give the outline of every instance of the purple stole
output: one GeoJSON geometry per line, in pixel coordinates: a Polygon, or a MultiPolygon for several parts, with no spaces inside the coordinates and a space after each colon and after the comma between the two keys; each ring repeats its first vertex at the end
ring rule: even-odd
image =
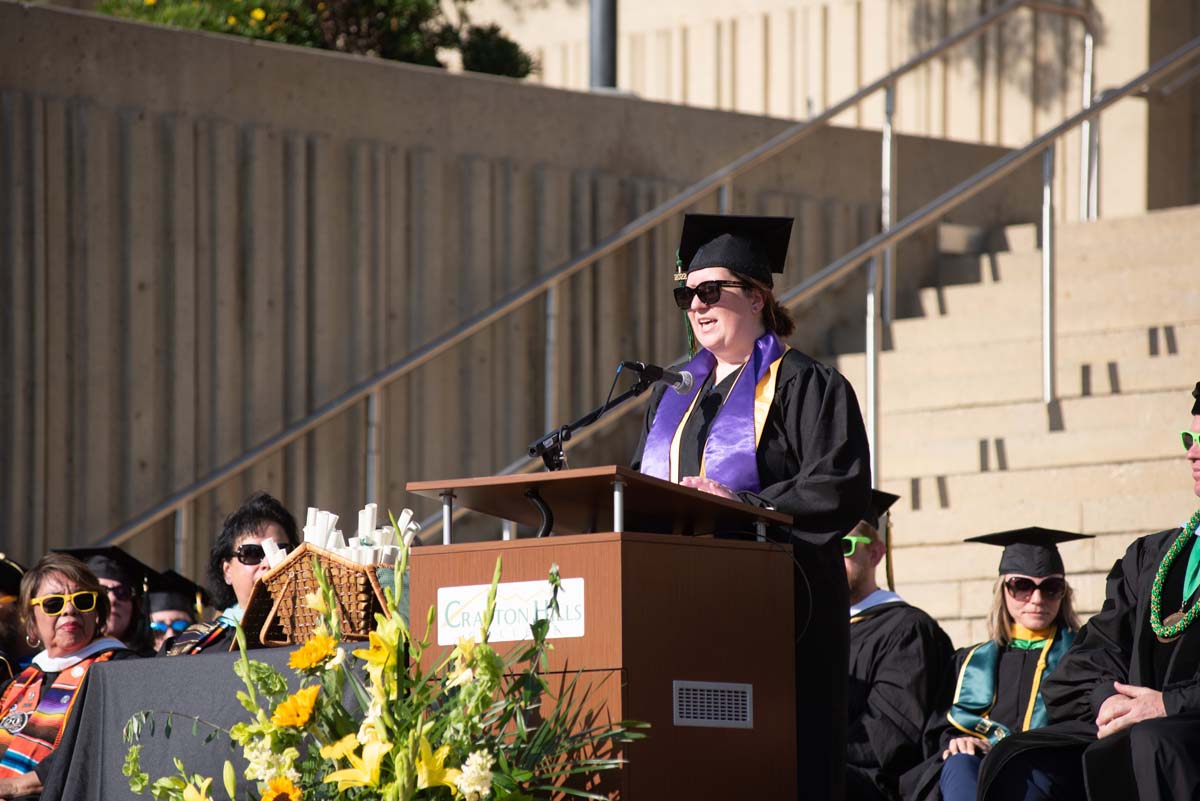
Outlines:
{"type": "MultiPolygon", "coordinates": [[[[768,332],[756,340],[750,359],[742,370],[712,423],[703,451],[702,474],[719,482],[734,491],[758,492],[761,488],[756,455],[758,441],[773,398],[778,364],[788,347],[773,333],[768,332]]],[[[695,404],[701,388],[716,365],[716,357],[703,348],[682,368],[695,376],[694,388],[685,396],[671,391],[663,394],[645,443],[641,465],[641,473],[672,481],[679,480],[673,470],[672,458],[677,436],[695,404]]]]}

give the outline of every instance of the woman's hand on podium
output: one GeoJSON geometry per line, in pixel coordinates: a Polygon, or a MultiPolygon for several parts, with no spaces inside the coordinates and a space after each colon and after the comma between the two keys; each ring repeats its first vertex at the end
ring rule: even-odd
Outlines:
{"type": "Polygon", "coordinates": [[[688,487],[721,497],[729,499],[737,500],[735,493],[727,487],[714,480],[705,477],[695,476],[689,476],[681,479],[680,484],[683,486],[688,487]]]}

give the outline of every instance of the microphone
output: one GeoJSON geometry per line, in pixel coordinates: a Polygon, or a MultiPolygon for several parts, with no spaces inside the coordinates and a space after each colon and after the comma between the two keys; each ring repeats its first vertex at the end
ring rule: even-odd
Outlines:
{"type": "Polygon", "coordinates": [[[678,394],[685,395],[690,391],[694,384],[694,377],[691,372],[671,369],[636,361],[621,361],[621,367],[635,371],[644,378],[652,382],[660,382],[666,384],[675,390],[678,394]]]}

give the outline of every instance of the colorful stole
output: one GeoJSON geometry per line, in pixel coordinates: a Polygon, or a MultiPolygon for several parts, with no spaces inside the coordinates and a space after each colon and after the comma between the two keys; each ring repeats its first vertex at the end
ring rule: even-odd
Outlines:
{"type": "Polygon", "coordinates": [[[0,708],[4,713],[0,726],[0,777],[14,777],[30,772],[59,745],[65,725],[77,696],[77,692],[92,664],[110,660],[114,652],[108,651],[81,661],[73,667],[63,670],[45,694],[40,692],[45,673],[34,666],[25,669],[9,686],[0,699],[0,708]]]}
{"type": "MultiPolygon", "coordinates": [[[[947,715],[948,721],[956,728],[967,734],[985,739],[994,744],[1012,733],[1007,726],[989,719],[989,713],[995,702],[997,676],[1001,649],[993,639],[971,648],[960,671],[952,705],[947,715]]],[[[1056,629],[1051,636],[1035,641],[1041,650],[1031,690],[1031,697],[1020,731],[1027,731],[1049,724],[1049,716],[1040,693],[1040,685],[1044,676],[1052,672],[1075,638],[1075,631],[1056,629]]]]}
{"type": "Polygon", "coordinates": [[[194,624],[174,638],[167,652],[169,656],[199,654],[209,648],[212,643],[220,638],[231,625],[223,616],[217,620],[207,623],[194,624]]]}
{"type": "MultiPolygon", "coordinates": [[[[714,479],[732,490],[757,492],[761,488],[756,451],[775,392],[775,385],[779,364],[788,347],[773,333],[768,332],[756,340],[750,359],[743,368],[711,425],[702,455],[701,475],[714,479]],[[746,380],[748,373],[754,380],[746,380]]],[[[644,447],[641,468],[642,473],[678,483],[678,453],[680,434],[700,395],[701,388],[716,365],[716,358],[705,348],[680,369],[693,373],[695,379],[694,388],[686,395],[666,391],[662,396],[644,447]]]]}

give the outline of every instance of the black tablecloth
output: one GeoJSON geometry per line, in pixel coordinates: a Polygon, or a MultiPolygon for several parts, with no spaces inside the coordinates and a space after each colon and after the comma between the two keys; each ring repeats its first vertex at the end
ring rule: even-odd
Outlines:
{"type": "MultiPolygon", "coordinates": [[[[176,774],[172,757],[180,756],[189,772],[214,777],[211,794],[219,797],[223,762],[232,759],[240,778],[244,765],[239,748],[230,748],[228,737],[222,735],[206,745],[203,741],[212,728],[201,726],[196,737],[192,733],[192,722],[183,715],[195,715],[228,729],[234,723],[249,720],[249,714],[237,701],[236,692],[244,686],[232,669],[238,655],[223,653],[97,663],[89,672],[59,748],[63,749],[62,770],[47,779],[42,801],[123,801],[139,798],[132,793],[122,769],[128,748],[123,739],[123,730],[130,717],[143,709],[177,712],[169,738],[164,734],[163,715],[156,715],[156,734],[143,731],[141,761],[143,770],[153,778],[176,774]]],[[[253,650],[249,658],[273,665],[285,675],[294,689],[299,679],[286,665],[291,648],[253,650]]]]}

